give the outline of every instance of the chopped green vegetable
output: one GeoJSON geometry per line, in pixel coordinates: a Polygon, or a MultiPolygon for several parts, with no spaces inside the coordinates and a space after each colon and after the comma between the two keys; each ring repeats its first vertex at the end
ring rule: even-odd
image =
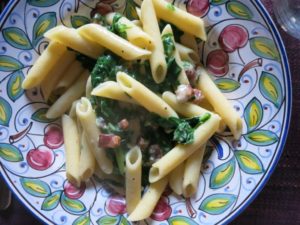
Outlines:
{"type": "Polygon", "coordinates": [[[127,39],[127,34],[126,30],[132,28],[128,26],[129,25],[123,24],[121,23],[120,20],[122,17],[122,15],[118,13],[116,13],[113,18],[112,26],[111,31],[116,34],[125,39],[127,39]]]}
{"type": "Polygon", "coordinates": [[[175,11],[175,8],[173,4],[172,3],[168,3],[167,6],[167,8],[171,11],[175,11]]]}
{"type": "Polygon", "coordinates": [[[172,34],[171,33],[167,33],[162,36],[162,40],[164,49],[164,51],[167,57],[172,57],[175,50],[175,45],[174,41],[173,37],[174,38],[172,34]]]}
{"type": "Polygon", "coordinates": [[[120,174],[123,175],[124,175],[125,171],[125,154],[126,154],[122,148],[115,148],[114,151],[116,158],[116,160],[120,174]]]}
{"type": "MultiPolygon", "coordinates": [[[[180,42],[180,38],[184,33],[184,32],[177,28],[175,25],[171,24],[170,24],[172,28],[174,38],[176,42],[180,42]]],[[[161,32],[168,23],[162,20],[160,20],[159,23],[160,30],[161,32]]]]}

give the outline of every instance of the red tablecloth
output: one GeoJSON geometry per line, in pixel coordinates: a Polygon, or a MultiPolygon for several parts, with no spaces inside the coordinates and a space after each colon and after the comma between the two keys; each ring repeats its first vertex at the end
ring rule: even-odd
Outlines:
{"type": "MultiPolygon", "coordinates": [[[[300,224],[300,42],[281,31],[288,55],[292,74],[293,88],[293,110],[290,130],[285,149],[281,159],[273,175],[263,190],[248,208],[232,222],[232,224],[247,225],[252,225],[256,224],[263,225],[289,225],[300,224]]],[[[17,199],[13,198],[12,205],[8,210],[0,212],[0,225],[15,225],[34,224],[36,225],[43,224],[31,214],[17,199]]],[[[272,9],[271,0],[262,0],[268,10],[272,15],[272,9]]],[[[2,5],[4,0],[0,0],[2,5]]]]}

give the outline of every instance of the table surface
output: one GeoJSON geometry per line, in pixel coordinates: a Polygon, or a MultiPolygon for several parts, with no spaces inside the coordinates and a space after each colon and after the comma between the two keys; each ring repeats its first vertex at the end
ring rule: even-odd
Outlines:
{"type": "MultiPolygon", "coordinates": [[[[285,44],[290,64],[292,77],[293,95],[293,106],[291,123],[289,133],[283,154],[274,173],[262,191],[258,196],[242,214],[237,217],[231,224],[253,225],[258,224],[287,225],[300,224],[300,151],[298,147],[300,148],[300,117],[299,119],[300,110],[300,41],[294,38],[289,36],[280,30],[283,40],[285,44]]],[[[13,196],[12,204],[8,210],[4,211],[0,211],[0,225],[14,225],[33,224],[38,225],[42,224],[20,203],[13,196]]],[[[262,0],[262,1],[272,16],[273,16],[271,0],[262,0]]],[[[4,0],[0,0],[0,5],[4,4],[4,0]]]]}

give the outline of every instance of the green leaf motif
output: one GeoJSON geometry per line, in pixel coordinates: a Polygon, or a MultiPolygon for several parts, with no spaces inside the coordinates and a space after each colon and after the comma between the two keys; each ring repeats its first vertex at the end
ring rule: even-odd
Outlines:
{"type": "Polygon", "coordinates": [[[18,162],[23,161],[23,156],[19,150],[19,149],[12,145],[5,143],[0,143],[0,158],[1,158],[7,161],[12,162],[18,162]]]}
{"type": "Polygon", "coordinates": [[[259,100],[255,97],[248,103],[248,104],[245,109],[244,113],[244,117],[247,125],[248,131],[251,131],[257,128],[261,122],[263,117],[263,109],[261,104],[259,100]]]}
{"type": "Polygon", "coordinates": [[[264,169],[261,160],[253,153],[249,151],[244,150],[234,151],[235,156],[242,171],[248,174],[259,174],[264,172],[264,169]]]}
{"type": "Polygon", "coordinates": [[[15,27],[10,27],[3,29],[3,31],[2,31],[4,39],[12,46],[16,48],[24,50],[28,50],[32,49],[32,45],[31,45],[30,41],[24,31],[19,28],[15,27]]]}
{"type": "Polygon", "coordinates": [[[229,0],[211,0],[211,4],[214,5],[219,5],[223,4],[229,0]]]}
{"type": "Polygon", "coordinates": [[[46,198],[45,199],[42,204],[41,209],[45,211],[50,211],[54,209],[58,206],[60,198],[62,191],[56,191],[51,194],[51,195],[46,198]]]}
{"type": "Polygon", "coordinates": [[[214,81],[215,83],[218,87],[223,93],[227,93],[232,92],[236,90],[240,87],[240,83],[234,80],[227,78],[219,78],[221,79],[217,79],[214,81]]]}
{"type": "Polygon", "coordinates": [[[249,20],[253,18],[253,14],[248,7],[244,4],[238,1],[231,1],[226,4],[226,6],[227,10],[230,15],[236,18],[242,19],[246,19],[249,20]]]}
{"type": "Polygon", "coordinates": [[[77,214],[81,214],[85,212],[86,208],[84,204],[79,200],[75,199],[71,199],[66,196],[63,194],[62,193],[61,200],[61,204],[63,208],[67,211],[71,213],[77,214]]]}
{"type": "Polygon", "coordinates": [[[259,87],[260,91],[265,98],[274,104],[276,108],[279,108],[283,101],[283,94],[282,87],[279,80],[273,74],[263,71],[260,78],[259,83],[259,87]]]}
{"type": "Polygon", "coordinates": [[[71,21],[72,27],[77,29],[78,28],[82,26],[91,22],[89,18],[83,16],[75,15],[76,16],[71,16],[71,21]]]}
{"type": "Polygon", "coordinates": [[[38,7],[48,7],[53,5],[59,2],[59,0],[27,0],[27,3],[30,5],[38,7]]]}
{"type": "Polygon", "coordinates": [[[181,216],[175,216],[173,217],[172,217],[168,219],[168,223],[171,225],[196,225],[199,223],[197,223],[192,219],[187,217],[181,216]]]}
{"type": "Polygon", "coordinates": [[[43,181],[36,179],[24,178],[20,178],[20,181],[23,188],[27,193],[33,196],[38,197],[44,198],[50,195],[51,193],[50,186],[49,188],[48,184],[43,181]]]}
{"type": "Polygon", "coordinates": [[[48,110],[48,108],[41,108],[37,110],[31,117],[32,120],[42,123],[49,123],[54,121],[57,119],[48,119],[46,116],[46,114],[48,110]]]}
{"type": "Polygon", "coordinates": [[[10,105],[4,98],[0,97],[0,125],[7,126],[9,126],[9,124],[12,114],[12,109],[10,105]]]}
{"type": "Polygon", "coordinates": [[[9,72],[18,70],[23,68],[23,64],[16,59],[10,56],[2,55],[0,57],[0,71],[9,72]]]}
{"type": "Polygon", "coordinates": [[[228,184],[231,180],[234,175],[235,169],[235,161],[234,156],[232,159],[225,163],[219,166],[214,169],[210,178],[210,188],[215,189],[220,188],[228,184]]]}
{"type": "Polygon", "coordinates": [[[24,75],[22,71],[16,71],[11,75],[7,84],[7,93],[9,98],[14,102],[23,95],[24,91],[22,88],[22,83],[24,79],[24,75]]]}
{"type": "Polygon", "coordinates": [[[57,23],[56,14],[55,12],[47,12],[49,13],[45,13],[40,16],[39,16],[34,25],[33,30],[33,40],[32,42],[34,46],[37,46],[38,42],[42,39],[45,32],[52,28],[56,26],[57,23]]]}
{"type": "Polygon", "coordinates": [[[83,215],[77,218],[72,224],[73,225],[90,225],[91,223],[91,222],[90,218],[88,214],[84,214],[86,215],[83,215]]]}
{"type": "Polygon", "coordinates": [[[203,202],[201,204],[199,208],[199,210],[201,210],[209,214],[216,215],[222,214],[223,213],[233,205],[237,198],[235,195],[229,194],[214,194],[205,198],[203,202]]]}
{"type": "Polygon", "coordinates": [[[102,225],[130,225],[130,224],[125,217],[120,215],[118,216],[107,216],[109,215],[105,216],[97,220],[97,224],[102,225]]]}
{"type": "Polygon", "coordinates": [[[132,0],[127,0],[126,3],[125,12],[123,13],[129,20],[133,20],[138,19],[138,16],[136,11],[136,7],[138,7],[138,5],[132,0]]]}
{"type": "Polygon", "coordinates": [[[271,145],[275,143],[279,140],[278,136],[274,133],[270,131],[266,130],[256,130],[258,131],[254,131],[245,135],[244,136],[246,140],[247,141],[252,144],[254,145],[261,146],[267,146],[271,145]]]}
{"type": "Polygon", "coordinates": [[[265,37],[254,37],[249,40],[251,49],[257,56],[268,59],[273,60],[280,61],[280,55],[275,44],[273,40],[265,37]]]}

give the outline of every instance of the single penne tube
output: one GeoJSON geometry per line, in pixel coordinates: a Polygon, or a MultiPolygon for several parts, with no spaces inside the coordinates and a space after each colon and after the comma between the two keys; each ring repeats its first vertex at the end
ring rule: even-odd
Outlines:
{"type": "Polygon", "coordinates": [[[37,59],[22,83],[22,88],[25,89],[29,89],[37,86],[41,84],[44,79],[46,78],[53,68],[56,68],[60,62],[63,58],[66,52],[67,52],[67,48],[61,44],[57,42],[50,42],[48,46],[43,52],[37,59]]]}
{"type": "Polygon", "coordinates": [[[81,133],[81,141],[80,146],[81,146],[79,162],[79,176],[81,181],[87,181],[93,174],[95,170],[95,163],[96,165],[95,159],[89,146],[88,141],[87,143],[85,132],[81,133]]]}
{"type": "Polygon", "coordinates": [[[71,118],[75,120],[76,119],[77,121],[76,110],[76,104],[80,101],[78,100],[74,101],[73,101],[69,111],[68,114],[71,118]]]}
{"type": "Polygon", "coordinates": [[[180,43],[185,46],[192,49],[196,52],[198,53],[199,51],[197,42],[194,35],[188,33],[184,33],[184,34],[180,36],[180,43]]]}
{"type": "Polygon", "coordinates": [[[162,0],[152,0],[155,10],[157,17],[171,23],[175,25],[181,30],[185,32],[189,33],[205,41],[206,41],[207,38],[205,29],[204,22],[201,18],[195,16],[177,7],[166,1],[162,0]]]}
{"type": "Polygon", "coordinates": [[[183,45],[178,43],[176,43],[176,48],[179,54],[181,59],[185,61],[193,62],[195,63],[199,61],[199,55],[194,50],[183,45]]]}
{"type": "Polygon", "coordinates": [[[89,76],[88,81],[87,79],[85,93],[87,98],[90,98],[91,96],[92,89],[93,89],[91,81],[91,76],[89,76]]]}
{"type": "Polygon", "coordinates": [[[118,72],[117,75],[117,81],[121,88],[137,102],[149,111],[155,113],[160,116],[165,118],[174,117],[179,117],[176,113],[165,101],[142,84],[123,72],[118,72]]]}
{"type": "Polygon", "coordinates": [[[199,106],[206,109],[210,111],[214,111],[214,109],[212,105],[211,105],[207,99],[208,98],[203,97],[205,98],[200,102],[198,104],[199,106]]]}
{"type": "Polygon", "coordinates": [[[166,154],[152,165],[149,174],[149,182],[152,183],[157,181],[161,179],[167,175],[173,170],[187,159],[191,155],[201,146],[209,140],[217,130],[221,119],[218,115],[214,114],[210,114],[210,118],[204,123],[194,130],[194,139],[193,143],[189,144],[178,144],[166,154]]]}
{"type": "Polygon", "coordinates": [[[182,195],[183,193],[183,177],[184,173],[185,163],[183,162],[170,173],[169,180],[169,185],[172,190],[178,195],[182,195]]]}
{"type": "Polygon", "coordinates": [[[141,184],[142,170],[142,155],[141,151],[139,147],[135,146],[126,154],[126,161],[125,159],[126,165],[125,179],[126,195],[126,203],[127,201],[126,209],[128,214],[131,214],[141,199],[141,192],[142,188],[141,184]]]}
{"type": "Polygon", "coordinates": [[[150,64],[152,76],[155,82],[159,83],[163,82],[167,73],[167,64],[165,58],[164,50],[161,38],[158,22],[152,1],[153,0],[144,0],[141,6],[141,13],[140,18],[143,25],[143,30],[149,35],[153,38],[153,42],[152,53],[149,60],[150,60],[150,64]]]}
{"type": "Polygon", "coordinates": [[[94,111],[90,102],[86,97],[82,97],[80,101],[80,102],[77,103],[76,108],[76,113],[77,117],[79,120],[86,135],[90,149],[91,149],[93,154],[96,159],[97,163],[103,172],[107,174],[111,174],[113,170],[113,166],[111,161],[107,156],[105,152],[105,149],[99,147],[98,145],[98,141],[100,133],[100,131],[96,125],[96,116],[94,111]]]}
{"type": "Polygon", "coordinates": [[[70,48],[90,57],[96,59],[104,52],[104,48],[100,45],[96,43],[81,36],[76,29],[63,26],[62,24],[51,29],[44,34],[45,37],[53,41],[59,42],[60,43],[70,48]]]}
{"type": "Polygon", "coordinates": [[[66,175],[68,180],[73,184],[74,184],[79,187],[81,182],[79,177],[79,173],[78,169],[79,169],[80,148],[80,144],[79,135],[76,123],[72,118],[67,115],[63,115],[62,118],[62,124],[64,140],[65,156],[66,175]]]}
{"type": "Polygon", "coordinates": [[[136,103],[131,97],[126,94],[118,83],[113,81],[107,81],[100,84],[96,87],[95,87],[91,93],[92,95],[102,97],[108,98],[112,99],[126,102],[134,104],[136,104],[136,103]]]}
{"type": "Polygon", "coordinates": [[[119,26],[125,27],[126,36],[125,34],[125,36],[128,41],[133,44],[141,48],[146,49],[151,49],[153,44],[153,39],[138,26],[137,27],[134,23],[123,16],[118,19],[118,21],[114,21],[119,17],[120,14],[113,12],[106,15],[106,19],[109,24],[112,25],[116,26],[117,25],[113,23],[115,23],[119,24],[119,26]]]}
{"type": "Polygon", "coordinates": [[[84,69],[79,61],[76,60],[71,63],[71,64],[65,72],[63,76],[59,81],[55,88],[54,93],[62,94],[64,92],[69,88],[72,84],[80,75],[84,70],[84,69]]]}
{"type": "Polygon", "coordinates": [[[41,84],[40,84],[44,99],[47,101],[49,98],[51,94],[57,85],[59,81],[64,75],[64,74],[69,68],[71,64],[75,61],[76,53],[72,51],[66,51],[63,56],[62,58],[57,65],[55,65],[41,84]]]}
{"type": "Polygon", "coordinates": [[[165,177],[164,178],[154,183],[151,183],[146,191],[143,195],[141,200],[136,207],[133,212],[129,215],[128,220],[131,221],[139,221],[148,218],[152,213],[162,194],[166,187],[168,183],[168,179],[169,178],[165,177]]]}
{"type": "Polygon", "coordinates": [[[240,138],[242,132],[243,126],[242,121],[240,117],[234,109],[233,107],[223,94],[221,92],[212,80],[204,69],[198,66],[197,73],[199,73],[199,78],[197,84],[197,88],[201,90],[209,102],[213,107],[214,109],[222,118],[231,131],[233,135],[236,140],[240,138]]]}
{"type": "Polygon", "coordinates": [[[57,118],[59,117],[67,111],[75,100],[78,99],[84,94],[85,90],[86,82],[88,78],[89,74],[89,70],[85,70],[80,76],[76,82],[61,96],[57,99],[57,100],[48,110],[46,114],[47,119],[48,118],[57,118]]]}
{"type": "Polygon", "coordinates": [[[151,52],[138,47],[132,44],[126,40],[113,33],[104,27],[98,24],[88,24],[78,28],[78,30],[79,34],[85,37],[90,40],[95,41],[124,59],[128,60],[132,60],[144,58],[148,58],[151,54],[151,52]]]}
{"type": "Polygon", "coordinates": [[[185,167],[183,169],[183,186],[182,184],[183,190],[183,194],[186,198],[190,197],[194,194],[196,193],[199,181],[202,162],[205,150],[206,144],[205,144],[198,149],[187,159],[185,163],[185,167]]]}
{"type": "Polygon", "coordinates": [[[163,39],[165,35],[170,35],[172,37],[173,43],[175,47],[174,51],[173,52],[173,56],[171,56],[175,58],[177,64],[181,67],[181,71],[178,77],[178,80],[180,84],[189,84],[189,81],[185,72],[185,71],[182,66],[182,62],[178,51],[175,44],[175,41],[172,29],[170,24],[169,24],[167,25],[166,25],[162,32],[162,37],[163,39]]]}

